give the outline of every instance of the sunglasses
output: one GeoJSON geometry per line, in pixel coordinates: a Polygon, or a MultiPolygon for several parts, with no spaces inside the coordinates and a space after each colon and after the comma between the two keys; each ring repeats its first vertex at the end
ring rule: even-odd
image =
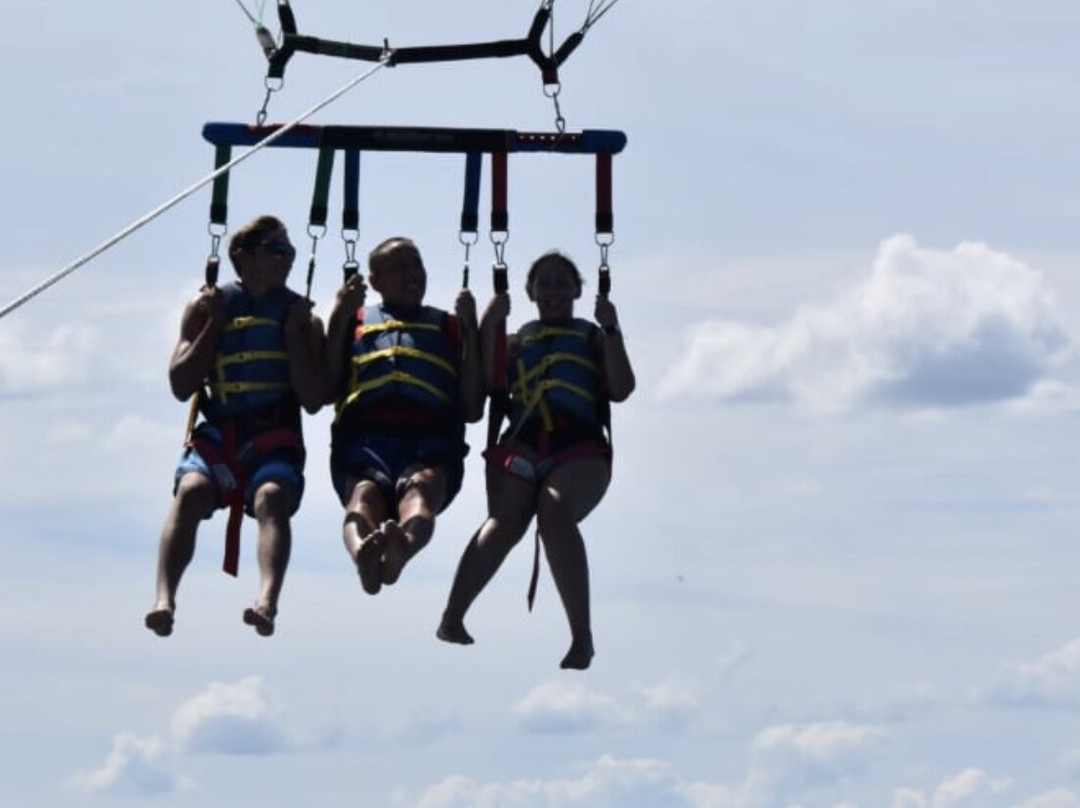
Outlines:
{"type": "Polygon", "coordinates": [[[294,246],[290,242],[283,240],[260,241],[258,246],[265,252],[279,256],[289,256],[294,255],[296,251],[294,246]]]}

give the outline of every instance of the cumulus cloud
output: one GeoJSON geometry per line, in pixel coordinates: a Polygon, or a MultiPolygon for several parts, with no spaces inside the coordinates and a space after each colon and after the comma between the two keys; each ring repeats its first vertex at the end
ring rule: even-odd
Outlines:
{"type": "Polygon", "coordinates": [[[975,808],[989,804],[992,798],[1002,794],[1011,787],[1011,782],[1006,779],[990,777],[984,770],[972,767],[947,777],[929,793],[913,788],[896,789],[893,796],[892,808],[961,808],[966,805],[975,808]]]}
{"type": "Polygon", "coordinates": [[[993,704],[1055,708],[1080,709],[1080,639],[1072,641],[1032,662],[1006,667],[991,686],[977,695],[977,699],[993,704]]]}
{"type": "Polygon", "coordinates": [[[52,390],[70,386],[74,380],[85,378],[90,369],[97,367],[102,343],[99,331],[93,326],[77,322],[62,325],[42,338],[31,338],[20,323],[6,323],[0,329],[0,394],[18,395],[52,390]]]}
{"type": "Polygon", "coordinates": [[[213,683],[205,690],[180,706],[172,718],[171,732],[173,740],[179,749],[187,752],[244,755],[263,755],[287,751],[293,746],[281,725],[280,711],[268,700],[261,677],[251,676],[232,684],[213,683]]]}
{"type": "Polygon", "coordinates": [[[129,732],[118,733],[105,763],[98,769],[77,775],[71,779],[71,784],[83,790],[146,794],[171,792],[190,783],[173,772],[187,754],[264,755],[337,745],[338,736],[331,728],[306,741],[286,727],[285,714],[267,695],[261,677],[251,676],[231,684],[211,683],[201,692],[181,704],[173,713],[168,732],[161,737],[143,738],[129,732]]]}
{"type": "Polygon", "coordinates": [[[521,779],[505,783],[478,784],[465,777],[452,776],[426,790],[415,804],[415,808],[502,808],[507,805],[519,808],[562,806],[569,808],[614,808],[626,805],[648,805],[652,808],[682,808],[686,801],[677,793],[675,776],[668,764],[652,759],[621,760],[606,755],[588,766],[580,777],[549,780],[521,779]]]}
{"type": "Polygon", "coordinates": [[[842,720],[799,725],[792,724],[770,727],[758,734],[751,746],[753,767],[748,783],[755,787],[766,785],[771,789],[785,789],[812,784],[833,782],[861,766],[868,752],[885,734],[876,726],[853,724],[842,720]]]}
{"type": "Polygon", "coordinates": [[[721,400],[792,400],[817,411],[833,411],[868,404],[933,408],[1021,399],[1063,367],[1073,355],[1072,341],[1041,274],[1018,260],[980,243],[963,243],[949,251],[921,248],[911,236],[897,235],[881,243],[869,275],[852,290],[825,304],[801,306],[788,321],[770,327],[716,319],[691,327],[683,358],[668,371],[659,388],[662,396],[695,396],[721,400]]]}
{"type": "Polygon", "coordinates": [[[163,755],[163,743],[157,738],[144,739],[130,733],[119,733],[114,738],[111,750],[104,764],[98,769],[76,775],[72,780],[72,785],[84,791],[141,796],[153,796],[171,792],[183,785],[183,781],[171,773],[163,755]]]}
{"type": "Polygon", "coordinates": [[[1075,792],[1065,789],[1057,789],[1033,797],[1015,806],[1015,808],[1080,808],[1080,797],[1075,792]]]}
{"type": "Polygon", "coordinates": [[[600,692],[590,690],[582,685],[558,681],[539,684],[514,705],[513,712],[526,730],[537,732],[581,732],[630,723],[631,712],[611,696],[600,692]]]}
{"type": "Polygon", "coordinates": [[[580,684],[558,681],[543,683],[534,688],[514,705],[513,710],[523,730],[541,733],[580,733],[627,726],[682,726],[694,718],[700,705],[700,699],[695,688],[688,683],[672,678],[661,682],[634,686],[629,695],[621,699],[599,691],[591,690],[580,684]]]}

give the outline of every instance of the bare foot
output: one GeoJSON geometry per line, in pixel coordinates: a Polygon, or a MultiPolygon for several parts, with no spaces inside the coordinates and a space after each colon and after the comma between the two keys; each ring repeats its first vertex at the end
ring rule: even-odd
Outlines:
{"type": "Polygon", "coordinates": [[[408,536],[397,523],[389,520],[383,523],[382,530],[386,540],[383,556],[382,577],[382,583],[389,585],[396,582],[409,557],[410,544],[408,536]]]}
{"type": "Polygon", "coordinates": [[[449,618],[444,612],[444,614],[436,632],[436,637],[446,642],[466,645],[473,644],[474,640],[465,628],[462,620],[449,618]]]}
{"type": "Polygon", "coordinates": [[[276,615],[276,611],[260,604],[256,604],[255,606],[244,610],[243,615],[243,622],[254,627],[257,633],[261,636],[272,636],[275,630],[274,619],[276,615]]]}
{"type": "Polygon", "coordinates": [[[385,538],[377,529],[363,539],[357,552],[355,560],[362,586],[365,592],[373,595],[379,593],[383,579],[383,573],[381,556],[385,538]]]}
{"type": "Polygon", "coordinates": [[[144,620],[145,626],[159,636],[164,638],[172,634],[174,619],[172,608],[163,607],[157,608],[147,613],[144,620]]]}
{"type": "Polygon", "coordinates": [[[590,666],[592,657],[594,656],[594,648],[591,638],[584,640],[574,640],[570,648],[560,664],[560,668],[567,669],[585,670],[590,666]]]}

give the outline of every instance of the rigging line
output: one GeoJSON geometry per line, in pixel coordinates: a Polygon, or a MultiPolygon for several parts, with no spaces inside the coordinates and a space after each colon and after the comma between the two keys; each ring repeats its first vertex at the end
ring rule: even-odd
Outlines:
{"type": "Polygon", "coordinates": [[[101,244],[55,273],[0,309],[1,319],[114,245],[213,181],[218,177],[276,140],[343,95],[357,85],[387,65],[390,57],[386,55],[372,67],[367,69],[286,124],[282,125],[269,135],[230,161],[133,222],[101,244]]]}
{"type": "MultiPolygon", "coordinates": [[[[243,3],[242,0],[235,0],[236,3],[254,26],[261,25],[260,20],[257,20],[243,3]]],[[[260,18],[261,20],[262,13],[260,9],[260,18]]]]}
{"type": "Polygon", "coordinates": [[[609,0],[605,4],[600,2],[600,0],[590,0],[590,3],[585,22],[581,31],[586,31],[603,17],[620,0],[609,0]]]}

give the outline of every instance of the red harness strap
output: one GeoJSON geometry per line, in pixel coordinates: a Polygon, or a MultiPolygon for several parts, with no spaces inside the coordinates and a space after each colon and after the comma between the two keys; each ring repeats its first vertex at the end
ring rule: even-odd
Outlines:
{"type": "Polygon", "coordinates": [[[232,476],[235,485],[227,488],[217,481],[223,505],[230,508],[226,527],[223,569],[228,575],[237,576],[240,547],[240,530],[244,513],[244,497],[249,477],[248,472],[254,460],[272,451],[282,449],[303,449],[300,437],[296,431],[285,427],[269,429],[257,435],[238,449],[236,439],[236,423],[227,421],[220,425],[223,438],[222,445],[195,436],[189,443],[211,466],[223,464],[232,476]]]}

